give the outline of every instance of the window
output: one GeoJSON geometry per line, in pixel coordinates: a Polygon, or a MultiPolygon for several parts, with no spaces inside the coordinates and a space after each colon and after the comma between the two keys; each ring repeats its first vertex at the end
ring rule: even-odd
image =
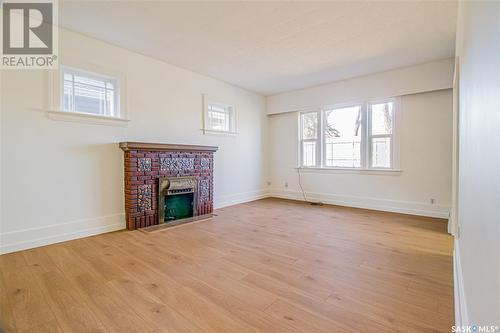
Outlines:
{"type": "Polygon", "coordinates": [[[324,129],[325,155],[325,166],[330,167],[361,167],[361,106],[353,106],[351,107],[327,110],[324,113],[325,122],[324,129]]]}
{"type": "Polygon", "coordinates": [[[370,125],[369,137],[370,157],[370,166],[374,168],[391,168],[392,164],[392,143],[393,121],[393,108],[394,104],[391,102],[386,103],[374,104],[369,104],[369,116],[368,114],[370,125]]]}
{"type": "Polygon", "coordinates": [[[301,115],[302,130],[301,133],[302,141],[301,139],[302,162],[302,166],[317,166],[317,151],[319,147],[318,126],[318,112],[313,112],[311,113],[305,113],[301,115]]]}
{"type": "Polygon", "coordinates": [[[87,113],[89,114],[116,117],[120,117],[119,106],[119,96],[118,79],[109,77],[65,67],[62,71],[61,98],[61,104],[63,111],[87,113]]]}
{"type": "Polygon", "coordinates": [[[231,105],[215,102],[207,101],[207,99],[205,103],[204,118],[204,129],[205,133],[224,133],[235,134],[236,130],[235,111],[233,106],[231,105]]]}
{"type": "Polygon", "coordinates": [[[232,113],[231,107],[217,106],[219,105],[209,104],[208,107],[208,128],[212,130],[223,131],[230,131],[230,123],[231,111],[232,113]]]}
{"type": "Polygon", "coordinates": [[[363,103],[344,106],[327,108],[317,111],[300,113],[300,165],[304,167],[337,168],[380,169],[396,169],[397,161],[394,155],[395,151],[395,144],[394,131],[397,108],[397,104],[395,99],[385,101],[374,103],[363,103]]]}

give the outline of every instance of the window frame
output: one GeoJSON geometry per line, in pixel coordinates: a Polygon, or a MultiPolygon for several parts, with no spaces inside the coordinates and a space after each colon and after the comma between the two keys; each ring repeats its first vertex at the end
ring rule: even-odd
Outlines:
{"type": "Polygon", "coordinates": [[[232,104],[220,102],[214,99],[207,97],[207,95],[203,95],[203,127],[202,129],[204,134],[210,134],[233,135],[237,135],[237,114],[235,106],[232,104]],[[229,116],[228,123],[229,130],[220,130],[211,128],[209,119],[209,106],[212,105],[226,109],[231,109],[228,113],[229,116]]]}
{"type": "Polygon", "coordinates": [[[395,144],[395,135],[396,129],[399,125],[396,121],[396,115],[399,108],[396,99],[380,99],[378,100],[372,100],[366,103],[367,131],[367,139],[366,143],[367,155],[367,168],[374,169],[386,169],[390,170],[395,168],[395,164],[396,160],[395,155],[396,149],[394,148],[395,144]],[[372,134],[372,111],[371,106],[381,104],[385,104],[388,103],[393,103],[392,122],[392,134],[372,134]],[[390,161],[390,167],[373,167],[372,143],[374,138],[391,138],[390,161]]]}
{"type": "Polygon", "coordinates": [[[321,144],[322,141],[320,137],[323,130],[321,114],[323,112],[320,110],[310,110],[308,111],[304,111],[299,113],[299,152],[300,150],[299,162],[302,167],[307,168],[319,167],[321,164],[321,153],[322,149],[321,144]],[[302,115],[307,114],[313,114],[316,113],[317,117],[317,131],[315,139],[303,139],[302,115]],[[316,144],[315,161],[314,165],[310,166],[304,166],[304,154],[303,143],[306,142],[315,142],[316,144]]]}
{"type": "Polygon", "coordinates": [[[58,89],[59,101],[59,108],[61,111],[73,114],[83,114],[91,116],[106,117],[119,119],[123,119],[123,113],[121,109],[121,81],[119,77],[107,75],[83,69],[65,65],[61,65],[59,73],[59,85],[58,89]],[[103,81],[105,84],[104,93],[105,91],[105,105],[107,109],[107,91],[106,84],[111,83],[114,87],[113,91],[114,99],[113,106],[114,110],[112,114],[109,110],[104,110],[104,113],[94,113],[77,110],[75,109],[74,94],[74,75],[78,75],[90,78],[96,80],[103,81]],[[69,74],[73,75],[73,94],[72,109],[70,110],[64,108],[64,84],[65,82],[64,75],[69,74]]]}
{"type": "Polygon", "coordinates": [[[299,128],[298,153],[298,168],[303,169],[337,170],[358,171],[400,171],[399,156],[399,138],[400,116],[400,97],[393,97],[392,98],[365,100],[346,103],[342,103],[325,106],[316,110],[309,110],[299,111],[298,124],[299,128]],[[360,167],[339,167],[326,165],[326,143],[324,130],[326,126],[326,112],[338,109],[348,108],[350,107],[360,107],[361,121],[360,167]],[[392,119],[393,123],[392,134],[372,135],[371,130],[371,106],[384,103],[393,103],[393,110],[392,119]],[[372,167],[371,144],[372,137],[391,137],[391,163],[390,167],[372,167]],[[302,122],[302,114],[317,112],[318,116],[318,138],[314,139],[302,140],[302,134],[303,129],[302,122]],[[316,161],[315,166],[306,166],[303,162],[303,141],[319,141],[317,144],[316,161]]]}

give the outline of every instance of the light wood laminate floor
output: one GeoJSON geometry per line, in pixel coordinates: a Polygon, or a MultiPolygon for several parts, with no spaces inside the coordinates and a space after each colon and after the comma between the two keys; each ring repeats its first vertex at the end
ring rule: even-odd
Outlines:
{"type": "Polygon", "coordinates": [[[334,206],[312,206],[305,203],[275,199],[266,199],[217,210],[212,219],[150,233],[139,231],[115,232],[0,256],[0,299],[1,321],[6,332],[226,332],[231,333],[270,332],[449,332],[453,317],[452,240],[446,233],[446,222],[442,220],[334,206]]]}

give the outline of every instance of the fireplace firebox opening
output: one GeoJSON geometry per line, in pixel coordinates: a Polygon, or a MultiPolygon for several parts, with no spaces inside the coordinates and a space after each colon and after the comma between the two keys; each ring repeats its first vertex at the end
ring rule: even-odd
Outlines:
{"type": "Polygon", "coordinates": [[[179,220],[192,217],[197,216],[197,181],[196,177],[164,177],[159,179],[158,200],[158,211],[159,209],[158,220],[158,224],[167,223],[172,223],[179,220]]]}
{"type": "Polygon", "coordinates": [[[170,195],[166,195],[164,202],[164,222],[167,222],[184,218],[193,217],[193,211],[194,195],[191,191],[191,193],[182,193],[170,195]]]}

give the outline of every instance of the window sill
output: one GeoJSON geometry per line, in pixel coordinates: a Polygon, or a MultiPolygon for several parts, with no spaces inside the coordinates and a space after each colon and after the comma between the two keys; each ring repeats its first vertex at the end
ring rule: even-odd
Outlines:
{"type": "Polygon", "coordinates": [[[301,172],[316,173],[348,173],[359,174],[382,175],[400,175],[404,170],[398,169],[393,169],[373,168],[369,169],[365,168],[340,168],[318,167],[296,167],[296,169],[301,172]]]}
{"type": "Polygon", "coordinates": [[[74,112],[54,110],[47,110],[47,118],[58,121],[76,122],[81,123],[103,125],[113,126],[126,127],[130,121],[129,119],[102,115],[97,115],[80,112],[74,112]]]}
{"type": "Polygon", "coordinates": [[[213,135],[230,136],[235,136],[239,133],[236,132],[224,131],[213,130],[205,129],[201,129],[205,135],[213,135]]]}

